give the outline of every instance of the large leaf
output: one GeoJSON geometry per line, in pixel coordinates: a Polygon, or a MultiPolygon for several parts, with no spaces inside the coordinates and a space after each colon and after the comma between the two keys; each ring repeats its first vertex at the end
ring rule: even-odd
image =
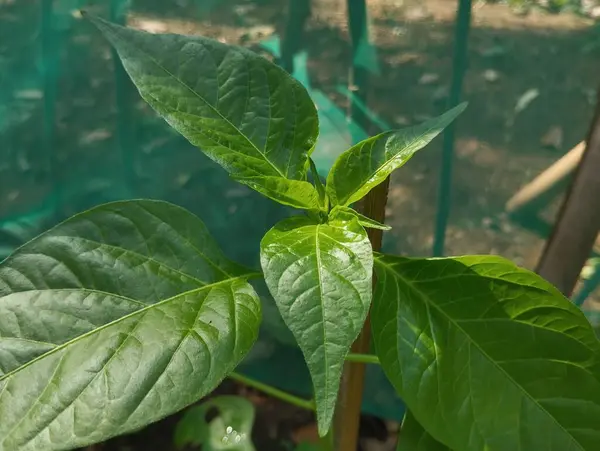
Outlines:
{"type": "Polygon", "coordinates": [[[403,420],[399,436],[397,451],[451,451],[448,447],[437,441],[432,437],[414,417],[409,411],[407,411],[403,420]]]}
{"type": "Polygon", "coordinates": [[[418,151],[428,144],[466,108],[466,102],[437,117],[419,125],[399,130],[386,132],[358,143],[340,155],[329,172],[326,189],[333,206],[338,205],[347,206],[361,199],[373,188],[384,181],[392,172],[402,166],[418,151]]]}
{"type": "Polygon", "coordinates": [[[200,447],[204,451],[255,451],[251,438],[255,415],[254,405],[248,400],[239,396],[219,396],[206,401],[200,405],[189,408],[177,425],[174,439],[175,445],[179,448],[190,446],[200,447]]]}
{"type": "Polygon", "coordinates": [[[246,279],[251,272],[227,260],[212,240],[202,222],[187,211],[167,203],[154,201],[131,201],[107,204],[75,216],[20,248],[0,266],[0,451],[10,451],[71,449],[137,429],[179,410],[213,390],[247,353],[256,339],[261,316],[260,301],[246,279]]]}
{"type": "Polygon", "coordinates": [[[376,258],[377,286],[373,304],[372,319],[375,346],[384,371],[417,420],[436,439],[456,451],[488,450],[493,451],[538,450],[553,451],[582,450],[600,450],[600,345],[583,313],[552,286],[538,276],[498,257],[482,256],[435,259],[412,259],[388,256],[376,258]]]}
{"type": "Polygon", "coordinates": [[[362,328],[371,302],[371,287],[373,259],[371,246],[365,231],[354,218],[350,221],[332,221],[327,224],[318,224],[305,217],[292,217],[279,223],[265,235],[261,243],[261,261],[267,285],[276,302],[284,321],[294,335],[303,353],[311,375],[315,392],[319,431],[322,436],[328,431],[335,406],[344,359],[350,347],[362,328]]]}
{"type": "Polygon", "coordinates": [[[276,65],[248,50],[203,37],[168,34],[153,34],[119,26],[97,18],[91,18],[116,49],[126,69],[143,98],[174,128],[231,174],[239,177],[276,176],[297,180],[306,180],[309,154],[313,151],[318,133],[318,118],[314,104],[301,84],[276,65]]]}
{"type": "Polygon", "coordinates": [[[310,183],[305,181],[291,180],[284,179],[280,177],[269,176],[265,177],[234,178],[235,180],[252,188],[266,196],[284,205],[290,206],[295,208],[311,210],[321,210],[319,195],[314,186],[310,183]]]}

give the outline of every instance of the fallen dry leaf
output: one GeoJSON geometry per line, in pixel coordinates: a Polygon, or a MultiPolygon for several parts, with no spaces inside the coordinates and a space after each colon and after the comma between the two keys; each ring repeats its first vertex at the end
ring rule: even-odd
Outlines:
{"type": "Polygon", "coordinates": [[[540,141],[543,147],[558,150],[562,147],[563,143],[563,137],[564,135],[562,127],[554,125],[542,136],[541,141],[540,141]]]}

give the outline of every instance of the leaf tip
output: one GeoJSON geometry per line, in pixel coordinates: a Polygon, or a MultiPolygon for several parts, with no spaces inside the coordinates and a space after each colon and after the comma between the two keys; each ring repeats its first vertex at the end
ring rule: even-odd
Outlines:
{"type": "Polygon", "coordinates": [[[469,103],[468,101],[463,101],[454,108],[457,113],[457,115],[462,113],[468,107],[469,103]]]}
{"type": "MultiPolygon", "coordinates": [[[[317,422],[317,429],[319,437],[323,438],[324,437],[331,433],[332,423],[334,419],[337,403],[337,391],[335,391],[326,399],[320,399],[317,392],[315,392],[315,402],[317,422]]],[[[339,385],[337,387],[339,390],[339,385]]]]}
{"type": "Polygon", "coordinates": [[[99,22],[103,22],[104,20],[97,16],[88,12],[86,9],[80,9],[79,12],[82,18],[91,22],[95,25],[96,25],[97,27],[99,22]]]}
{"type": "Polygon", "coordinates": [[[110,32],[114,32],[114,28],[121,28],[120,26],[109,21],[99,16],[90,13],[85,10],[80,10],[82,18],[92,23],[104,36],[108,38],[110,34],[110,32]]]}
{"type": "Polygon", "coordinates": [[[328,411],[325,415],[318,415],[318,434],[321,439],[326,436],[330,431],[333,413],[332,410],[330,414],[328,411]]]}

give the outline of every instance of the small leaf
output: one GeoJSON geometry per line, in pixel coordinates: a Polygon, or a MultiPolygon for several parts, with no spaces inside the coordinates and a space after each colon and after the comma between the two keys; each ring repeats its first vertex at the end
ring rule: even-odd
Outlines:
{"type": "Polygon", "coordinates": [[[327,194],[319,173],[313,160],[310,158],[309,160],[311,173],[314,180],[315,186],[319,196],[320,204],[323,208],[327,211],[329,207],[328,204],[327,194]]]}
{"type": "Polygon", "coordinates": [[[221,252],[200,220],[185,210],[165,202],[153,201],[128,201],[107,204],[77,215],[26,244],[0,265],[0,443],[0,450],[21,451],[74,449],[138,429],[186,407],[214,389],[249,351],[257,337],[261,315],[260,300],[246,280],[252,272],[228,260],[221,252]]]}
{"type": "Polygon", "coordinates": [[[399,436],[397,451],[451,451],[448,447],[437,441],[428,433],[409,411],[407,411],[403,420],[399,436]]]}
{"type": "Polygon", "coordinates": [[[320,206],[319,196],[313,185],[306,181],[290,180],[279,177],[271,176],[261,176],[263,177],[233,178],[237,181],[254,189],[269,198],[285,205],[300,209],[319,210],[320,206]]]}
{"type": "Polygon", "coordinates": [[[377,285],[373,303],[372,318],[374,343],[384,371],[416,419],[434,437],[456,451],[486,450],[495,451],[536,450],[561,451],[566,450],[593,451],[600,448],[600,344],[583,313],[550,284],[535,274],[520,268],[500,257],[484,256],[432,259],[411,259],[383,255],[376,258],[377,285]]]}
{"type": "Polygon", "coordinates": [[[251,51],[203,37],[168,34],[153,34],[119,26],[95,17],[89,17],[117,50],[125,68],[144,99],[174,128],[232,175],[238,177],[272,176],[305,181],[308,168],[308,158],[314,148],[318,132],[318,118],[315,106],[305,88],[282,69],[251,51]]]}
{"type": "Polygon", "coordinates": [[[362,141],[340,155],[329,172],[327,183],[327,192],[333,205],[347,206],[361,199],[373,188],[383,182],[392,172],[405,164],[416,152],[424,147],[430,142],[466,108],[467,103],[463,103],[440,116],[415,126],[395,131],[390,131],[362,141]]]}
{"type": "Polygon", "coordinates": [[[366,233],[356,220],[348,221],[332,221],[327,224],[319,224],[305,217],[293,217],[280,222],[266,234],[261,243],[261,262],[267,285],[275,300],[284,321],[293,334],[303,353],[311,375],[315,392],[319,432],[323,436],[329,429],[336,401],[344,359],[363,326],[370,305],[373,256],[371,246],[366,233]]]}
{"type": "Polygon", "coordinates": [[[175,445],[179,448],[183,448],[187,445],[199,447],[204,451],[220,451],[224,450],[239,451],[255,451],[251,438],[255,412],[253,404],[245,398],[238,396],[221,396],[211,399],[199,405],[188,409],[177,425],[175,432],[175,445]]]}
{"type": "Polygon", "coordinates": [[[384,230],[384,231],[391,230],[390,226],[380,223],[359,213],[355,210],[351,208],[342,206],[336,206],[330,213],[329,217],[333,220],[338,219],[343,219],[348,220],[351,216],[356,217],[358,221],[363,227],[384,230]]]}

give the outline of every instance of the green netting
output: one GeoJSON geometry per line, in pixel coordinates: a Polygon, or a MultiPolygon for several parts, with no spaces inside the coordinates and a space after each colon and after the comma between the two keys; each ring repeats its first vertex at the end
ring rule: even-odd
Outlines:
{"type": "MultiPolygon", "coordinates": [[[[198,33],[249,47],[282,63],[309,91],[318,109],[322,132],[314,155],[319,170],[325,174],[338,154],[353,143],[384,130],[410,125],[437,114],[460,99],[470,100],[470,107],[445,145],[446,161],[442,156],[442,138],[437,140],[393,178],[386,220],[395,228],[385,236],[386,251],[405,254],[432,255],[436,225],[442,226],[445,254],[498,253],[533,268],[545,237],[541,229],[508,216],[505,203],[521,188],[584,139],[592,111],[600,70],[600,29],[594,19],[600,16],[598,1],[531,1],[371,0],[364,15],[364,0],[153,0],[0,0],[0,259],[17,246],[77,211],[115,199],[147,197],[168,200],[193,211],[205,222],[229,256],[246,264],[257,265],[259,239],[274,222],[292,213],[229,179],[226,173],[177,135],[143,103],[104,41],[78,14],[79,7],[152,32],[198,33]],[[438,191],[443,161],[455,163],[448,186],[438,191]],[[459,2],[469,14],[456,21],[459,2]],[[300,13],[309,3],[312,11],[309,21],[300,13]],[[465,42],[463,57],[458,41],[465,42]]],[[[300,353],[262,286],[266,314],[260,342],[245,362],[244,372],[283,388],[308,394],[311,384],[300,353]]],[[[369,366],[365,411],[400,420],[404,409],[378,368],[369,366]]],[[[590,269],[575,301],[584,304],[592,320],[598,322],[594,291],[600,276],[590,269]]],[[[561,196],[542,215],[550,224],[561,196]]]]}

